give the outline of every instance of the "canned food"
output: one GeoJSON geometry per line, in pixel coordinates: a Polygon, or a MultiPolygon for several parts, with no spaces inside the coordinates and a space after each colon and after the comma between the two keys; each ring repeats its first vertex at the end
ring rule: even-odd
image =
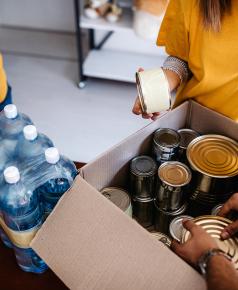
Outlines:
{"type": "Polygon", "coordinates": [[[160,67],[159,69],[155,69],[143,71],[136,73],[136,80],[138,93],[142,109],[144,113],[153,113],[158,112],[165,111],[171,108],[171,97],[168,82],[164,73],[160,67]],[[158,98],[158,90],[161,96],[162,97],[158,98]]]}
{"type": "Polygon", "coordinates": [[[174,161],[170,161],[162,164],[159,168],[158,171],[159,178],[160,180],[157,192],[156,193],[156,199],[158,207],[166,211],[171,211],[176,210],[182,206],[184,202],[185,197],[186,185],[188,185],[191,179],[191,171],[187,166],[182,163],[174,161]]]}
{"type": "Polygon", "coordinates": [[[154,238],[160,242],[161,242],[165,245],[170,248],[172,242],[170,238],[166,235],[160,232],[151,232],[151,234],[154,238]]]}
{"type": "MultiPolygon", "coordinates": [[[[236,237],[232,237],[226,240],[221,240],[220,235],[223,229],[232,223],[233,222],[229,220],[221,217],[215,216],[203,216],[196,218],[192,221],[196,224],[202,227],[211,237],[215,239],[216,242],[218,247],[224,252],[230,256],[233,262],[236,269],[238,270],[238,238],[236,237]]],[[[190,238],[190,232],[186,230],[183,231],[181,242],[184,243],[190,238]]]]}
{"type": "Polygon", "coordinates": [[[204,135],[193,140],[189,145],[187,151],[187,157],[191,167],[194,171],[193,176],[193,187],[190,198],[192,203],[200,204],[207,208],[210,213],[212,209],[216,204],[223,203],[236,191],[236,184],[238,173],[238,143],[232,139],[219,135],[204,135]]]}
{"type": "Polygon", "coordinates": [[[169,161],[176,159],[177,154],[178,152],[180,141],[180,135],[174,130],[166,128],[162,128],[164,129],[159,129],[154,133],[153,142],[153,149],[155,157],[158,163],[160,164],[164,162],[169,161]]]}
{"type": "Polygon", "coordinates": [[[156,202],[156,200],[154,204],[155,206],[155,227],[156,231],[158,231],[164,233],[168,235],[169,233],[169,227],[171,222],[174,218],[183,214],[184,214],[187,208],[187,205],[185,204],[177,210],[175,211],[165,211],[159,208],[156,202]]]}
{"type": "Polygon", "coordinates": [[[219,212],[223,206],[223,204],[220,204],[216,206],[212,209],[211,213],[212,214],[210,215],[217,216],[219,212]]]}
{"type": "Polygon", "coordinates": [[[101,193],[114,204],[118,207],[125,213],[129,216],[132,217],[132,210],[131,199],[128,193],[124,190],[119,188],[113,187],[109,187],[101,190],[101,193]]]}
{"type": "Polygon", "coordinates": [[[157,171],[157,167],[156,163],[151,157],[147,156],[138,156],[131,161],[130,168],[130,186],[133,197],[140,198],[150,198],[154,197],[155,189],[155,180],[156,180],[155,176],[157,171]]]}
{"type": "Polygon", "coordinates": [[[183,223],[183,221],[184,219],[189,220],[193,219],[193,217],[186,215],[182,215],[173,219],[170,224],[169,228],[169,232],[171,237],[179,242],[181,242],[183,230],[184,230],[183,223]]]}
{"type": "MultiPolygon", "coordinates": [[[[226,216],[229,220],[236,221],[238,218],[238,212],[233,210],[229,212],[226,216]]],[[[219,211],[220,211],[223,206],[223,204],[220,204],[218,205],[212,209],[212,212],[210,213],[214,216],[218,216],[219,211]]]]}
{"type": "Polygon", "coordinates": [[[191,129],[179,129],[178,132],[180,136],[180,142],[178,154],[178,157],[180,161],[185,163],[189,162],[187,160],[186,151],[188,146],[191,142],[191,141],[200,136],[197,132],[191,129]]]}
{"type": "Polygon", "coordinates": [[[145,199],[137,198],[133,198],[133,216],[137,221],[139,223],[144,227],[147,228],[153,225],[154,221],[154,199],[152,198],[143,198],[145,199]]]}

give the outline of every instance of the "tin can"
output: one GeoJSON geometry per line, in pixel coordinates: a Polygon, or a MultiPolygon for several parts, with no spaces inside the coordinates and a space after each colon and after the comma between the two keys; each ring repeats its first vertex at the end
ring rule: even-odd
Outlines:
{"type": "Polygon", "coordinates": [[[187,206],[186,204],[185,204],[177,210],[175,211],[165,211],[159,208],[156,202],[156,200],[154,204],[155,206],[155,230],[163,233],[168,235],[169,233],[169,227],[172,220],[176,217],[182,215],[186,212],[187,206]]]}
{"type": "Polygon", "coordinates": [[[157,167],[156,163],[151,157],[147,156],[139,156],[134,158],[131,162],[130,167],[130,190],[134,198],[150,198],[154,197],[155,191],[156,175],[157,171],[157,167]]]}
{"type": "MultiPolygon", "coordinates": [[[[219,248],[224,252],[230,256],[235,267],[238,271],[238,238],[236,237],[232,237],[228,239],[223,241],[220,237],[220,235],[223,229],[232,223],[233,222],[229,220],[218,216],[200,216],[202,217],[195,218],[193,221],[195,224],[200,226],[213,238],[214,238],[217,244],[218,248],[219,248]]],[[[190,238],[190,232],[186,230],[184,230],[182,236],[181,242],[184,243],[190,238]]]]}
{"type": "Polygon", "coordinates": [[[192,175],[190,170],[185,164],[178,162],[174,161],[170,161],[162,164],[158,170],[159,182],[158,189],[156,193],[156,201],[159,208],[167,211],[171,211],[176,210],[181,207],[184,203],[185,196],[186,192],[186,187],[191,180],[192,175]]]}
{"type": "Polygon", "coordinates": [[[169,86],[167,79],[162,69],[158,67],[158,69],[147,70],[136,73],[136,81],[138,94],[143,112],[146,113],[153,113],[158,112],[165,111],[171,108],[171,98],[169,86]],[[158,92],[160,92],[161,97],[158,99],[158,92]]]}
{"type": "Polygon", "coordinates": [[[137,221],[139,223],[144,227],[147,228],[153,225],[154,221],[154,199],[152,198],[143,198],[145,199],[137,198],[133,198],[133,216],[137,221]]]}
{"type": "Polygon", "coordinates": [[[196,138],[200,136],[201,135],[197,132],[191,129],[179,129],[178,132],[180,136],[180,143],[178,153],[178,159],[182,162],[187,164],[188,162],[186,154],[187,148],[190,143],[196,138]]]}
{"type": "MultiPolygon", "coordinates": [[[[229,212],[227,216],[226,216],[229,220],[236,221],[238,218],[238,212],[236,211],[231,210],[233,211],[229,212]]],[[[220,211],[224,204],[220,204],[216,206],[212,209],[211,215],[216,216],[218,216],[219,211],[220,211]]]]}
{"type": "Polygon", "coordinates": [[[103,195],[119,208],[125,213],[129,216],[132,217],[132,210],[131,199],[129,195],[125,190],[115,187],[108,187],[101,190],[102,195],[103,195]]]}
{"type": "Polygon", "coordinates": [[[186,215],[182,215],[173,219],[170,224],[169,229],[170,236],[174,239],[179,242],[181,242],[183,230],[184,230],[183,223],[182,223],[184,219],[188,220],[192,220],[193,218],[193,217],[186,215]]]}
{"type": "Polygon", "coordinates": [[[162,243],[169,248],[171,247],[171,243],[172,243],[171,239],[166,235],[160,232],[151,232],[151,235],[157,240],[162,243]]]}
{"type": "Polygon", "coordinates": [[[166,128],[162,128],[164,129],[159,129],[154,133],[153,142],[153,152],[155,156],[156,160],[159,164],[176,159],[179,147],[180,141],[180,135],[174,130],[166,128]]]}
{"type": "Polygon", "coordinates": [[[212,209],[211,214],[211,215],[216,216],[217,216],[223,205],[224,204],[220,204],[216,206],[212,209]]]}
{"type": "Polygon", "coordinates": [[[226,202],[226,201],[236,190],[236,184],[238,173],[238,143],[235,141],[227,137],[219,135],[204,135],[193,140],[189,145],[187,151],[187,156],[190,166],[193,170],[193,188],[191,191],[190,202],[195,208],[198,204],[201,210],[197,213],[199,214],[210,212],[215,205],[226,202]]]}

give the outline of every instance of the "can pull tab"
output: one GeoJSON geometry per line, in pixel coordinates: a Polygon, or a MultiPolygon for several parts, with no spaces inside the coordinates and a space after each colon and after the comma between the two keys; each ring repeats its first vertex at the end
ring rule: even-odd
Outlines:
{"type": "Polygon", "coordinates": [[[109,193],[105,193],[104,196],[108,199],[110,200],[111,198],[111,194],[109,193]]]}

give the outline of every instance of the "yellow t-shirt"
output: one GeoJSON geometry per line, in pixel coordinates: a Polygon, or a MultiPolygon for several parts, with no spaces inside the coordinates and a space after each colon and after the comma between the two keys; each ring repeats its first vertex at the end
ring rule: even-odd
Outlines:
{"type": "Polygon", "coordinates": [[[225,115],[237,121],[238,121],[238,0],[232,0],[232,13],[224,17],[222,24],[222,29],[219,33],[204,29],[197,0],[170,0],[159,34],[157,44],[160,46],[165,46],[166,52],[170,55],[178,57],[188,62],[188,64],[193,76],[188,82],[179,88],[175,102],[175,107],[187,99],[193,99],[201,104],[225,115]]]}
{"type": "Polygon", "coordinates": [[[5,72],[3,66],[3,62],[1,54],[0,55],[0,102],[4,101],[5,98],[7,93],[7,81],[5,72]]]}

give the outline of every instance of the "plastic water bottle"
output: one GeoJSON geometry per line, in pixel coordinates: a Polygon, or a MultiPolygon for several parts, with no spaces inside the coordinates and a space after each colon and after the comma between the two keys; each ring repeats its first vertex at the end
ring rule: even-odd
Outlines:
{"type": "Polygon", "coordinates": [[[16,155],[18,162],[23,168],[23,170],[25,166],[30,166],[33,161],[34,161],[36,157],[43,156],[46,149],[53,146],[52,142],[46,135],[42,134],[38,134],[36,127],[33,125],[28,125],[23,128],[23,133],[21,137],[20,135],[19,141],[16,148],[16,155]]]}
{"type": "Polygon", "coordinates": [[[51,212],[61,197],[70,187],[77,174],[77,170],[73,162],[65,157],[60,155],[58,150],[54,146],[45,150],[45,159],[48,165],[48,176],[52,175],[57,174],[57,178],[51,178],[37,189],[40,196],[46,216],[51,212]]]}
{"type": "Polygon", "coordinates": [[[44,262],[29,246],[31,240],[42,224],[43,220],[43,213],[39,203],[39,199],[37,193],[26,187],[24,183],[22,182],[18,168],[12,166],[4,169],[4,176],[5,182],[1,188],[0,197],[0,206],[2,214],[2,220],[1,222],[5,232],[11,240],[18,264],[23,271],[38,273],[44,272],[47,268],[47,266],[44,262]]]}
{"type": "Polygon", "coordinates": [[[0,135],[2,140],[1,144],[0,153],[0,161],[3,160],[3,163],[0,165],[3,167],[6,165],[11,164],[8,162],[15,158],[15,151],[17,143],[19,139],[19,137],[22,133],[23,127],[27,125],[32,124],[32,121],[26,115],[18,113],[17,108],[14,104],[10,104],[5,106],[4,109],[0,114],[0,135]]]}

